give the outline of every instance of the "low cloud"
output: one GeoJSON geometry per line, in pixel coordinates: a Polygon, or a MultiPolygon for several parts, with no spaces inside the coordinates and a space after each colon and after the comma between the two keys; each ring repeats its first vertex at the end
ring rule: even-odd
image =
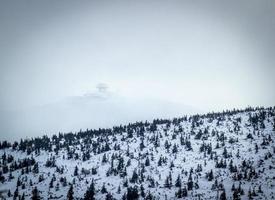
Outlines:
{"type": "MultiPolygon", "coordinates": [[[[110,86],[109,88],[108,84],[104,83],[98,83],[92,91],[86,93],[79,98],[83,98],[88,99],[105,100],[111,98],[114,94],[114,92],[110,90],[110,86]]],[[[78,98],[80,97],[75,97],[78,98]]]]}

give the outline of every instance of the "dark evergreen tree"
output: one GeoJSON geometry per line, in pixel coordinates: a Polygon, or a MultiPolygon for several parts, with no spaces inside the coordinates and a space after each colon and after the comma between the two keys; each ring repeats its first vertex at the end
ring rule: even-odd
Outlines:
{"type": "Polygon", "coordinates": [[[188,196],[188,192],[186,187],[185,186],[182,190],[182,195],[183,197],[187,197],[188,196]]]}
{"type": "Polygon", "coordinates": [[[87,190],[84,195],[84,200],[94,200],[95,198],[95,187],[94,180],[92,180],[92,182],[87,190]]]}
{"type": "Polygon", "coordinates": [[[12,175],[12,171],[10,171],[9,176],[9,178],[7,179],[11,180],[15,177],[12,175]]]}
{"type": "Polygon", "coordinates": [[[16,191],[15,189],[13,196],[13,199],[16,200],[19,195],[18,188],[19,187],[16,187],[16,191]]]}
{"type": "Polygon", "coordinates": [[[9,188],[8,192],[7,196],[8,194],[8,197],[11,197],[11,192],[9,188]]]}
{"type": "Polygon", "coordinates": [[[193,190],[193,181],[191,173],[190,173],[187,184],[187,189],[189,190],[193,190]]]}
{"type": "Polygon", "coordinates": [[[182,190],[183,189],[179,188],[175,195],[177,198],[182,198],[183,197],[182,194],[182,190]]]}
{"type": "Polygon", "coordinates": [[[111,193],[107,193],[106,196],[105,200],[113,200],[114,199],[111,193]]]}
{"type": "Polygon", "coordinates": [[[38,163],[35,163],[32,170],[34,172],[32,173],[38,174],[39,172],[39,170],[38,163]]]}
{"type": "Polygon", "coordinates": [[[172,150],[173,153],[177,153],[178,151],[177,145],[175,143],[172,150]]]}
{"type": "Polygon", "coordinates": [[[21,182],[19,177],[18,176],[17,183],[17,187],[20,187],[21,186],[21,182]]]}
{"type": "Polygon", "coordinates": [[[175,185],[175,186],[181,188],[181,179],[179,174],[176,180],[175,185]]]}
{"type": "Polygon", "coordinates": [[[150,166],[150,161],[148,157],[146,157],[145,164],[145,166],[150,166]]]}
{"type": "Polygon", "coordinates": [[[145,190],[142,184],[141,183],[140,190],[140,194],[142,198],[145,198],[145,190]]]}
{"type": "Polygon", "coordinates": [[[165,188],[169,188],[170,189],[171,188],[171,184],[169,176],[167,177],[166,177],[164,185],[165,188]]]}
{"type": "Polygon", "coordinates": [[[139,178],[137,173],[136,170],[136,168],[133,172],[132,177],[130,180],[131,183],[137,183],[138,182],[138,178],[139,178]]]}
{"type": "Polygon", "coordinates": [[[178,198],[182,198],[187,197],[187,190],[185,186],[182,190],[181,186],[176,193],[176,197],[178,198]]]}
{"type": "Polygon", "coordinates": [[[162,166],[162,157],[161,155],[158,162],[158,166],[162,166]]]}
{"type": "Polygon", "coordinates": [[[128,187],[127,190],[127,200],[138,200],[139,196],[137,187],[136,186],[134,187],[128,187]]]}
{"type": "Polygon", "coordinates": [[[39,192],[37,188],[38,187],[35,187],[32,192],[32,200],[40,200],[39,192]]]}
{"type": "Polygon", "coordinates": [[[23,192],[21,199],[21,200],[25,200],[25,192],[23,192]]]}
{"type": "Polygon", "coordinates": [[[146,194],[145,200],[153,200],[154,198],[152,194],[150,193],[150,189],[147,195],[146,194]]]}
{"type": "Polygon", "coordinates": [[[251,188],[249,188],[248,195],[248,199],[251,200],[253,199],[252,195],[251,188]]]}
{"type": "Polygon", "coordinates": [[[101,190],[102,195],[103,194],[107,193],[107,190],[105,186],[105,183],[103,183],[101,190]]]}
{"type": "Polygon", "coordinates": [[[106,153],[103,154],[102,163],[107,163],[108,162],[107,158],[106,153]]]}
{"type": "Polygon", "coordinates": [[[226,195],[226,194],[225,190],[223,190],[220,196],[220,200],[227,200],[226,195]]]}
{"type": "Polygon", "coordinates": [[[126,178],[123,183],[123,187],[128,187],[128,179],[126,178]]]}
{"type": "Polygon", "coordinates": [[[144,143],[144,139],[142,137],[140,145],[140,149],[142,152],[145,147],[144,143]]]}
{"type": "Polygon", "coordinates": [[[117,192],[119,195],[121,192],[121,188],[119,184],[117,192]]]}
{"type": "Polygon", "coordinates": [[[71,184],[67,194],[67,200],[73,200],[74,199],[73,194],[74,196],[73,185],[71,184]]]}
{"type": "Polygon", "coordinates": [[[207,177],[208,181],[212,181],[214,178],[213,174],[213,170],[211,169],[209,173],[207,173],[207,177]]]}
{"type": "Polygon", "coordinates": [[[78,176],[78,167],[76,166],[75,165],[74,176],[78,176]]]}
{"type": "Polygon", "coordinates": [[[255,147],[255,153],[258,153],[259,148],[256,142],[255,147]]]}

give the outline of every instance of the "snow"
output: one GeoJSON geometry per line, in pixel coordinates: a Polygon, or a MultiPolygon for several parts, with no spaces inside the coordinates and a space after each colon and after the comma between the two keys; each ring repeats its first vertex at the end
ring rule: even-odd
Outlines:
{"type": "MultiPolygon", "coordinates": [[[[273,115],[268,115],[264,121],[265,127],[258,130],[254,130],[253,126],[249,126],[249,116],[262,111],[261,109],[254,111],[238,112],[232,115],[226,114],[224,120],[217,126],[217,118],[212,120],[208,117],[199,117],[199,125],[192,129],[192,120],[181,121],[179,125],[171,123],[170,127],[165,124],[157,125],[157,129],[154,133],[147,130],[144,134],[144,140],[145,148],[141,151],[139,146],[141,142],[141,137],[138,137],[136,132],[133,133],[133,138],[127,138],[127,132],[107,136],[107,140],[111,148],[109,151],[97,154],[91,153],[91,158],[86,161],[82,161],[82,156],[81,145],[85,139],[79,139],[81,144],[69,146],[71,149],[75,149],[75,153],[79,154],[80,159],[67,159],[67,152],[66,148],[60,149],[58,155],[53,152],[42,150],[38,155],[33,152],[29,155],[24,152],[10,148],[0,150],[1,160],[3,154],[14,156],[15,160],[34,157],[39,166],[39,174],[32,173],[21,175],[21,168],[11,173],[15,177],[9,181],[9,173],[4,174],[6,181],[0,184],[0,191],[6,191],[3,194],[6,199],[14,199],[6,196],[9,189],[12,195],[16,188],[17,179],[28,179],[25,190],[19,187],[19,194],[25,193],[25,197],[29,199],[35,185],[40,192],[40,196],[44,199],[48,199],[51,195],[60,199],[66,199],[67,192],[69,189],[69,184],[64,187],[60,184],[59,190],[56,190],[56,185],[59,181],[61,177],[66,177],[68,183],[72,183],[75,178],[74,189],[74,195],[75,199],[79,199],[83,197],[93,178],[96,185],[96,199],[101,199],[106,197],[100,191],[104,182],[107,190],[111,193],[115,199],[121,199],[127,188],[123,187],[123,182],[126,178],[121,178],[120,175],[113,175],[107,176],[106,173],[110,167],[112,153],[123,156],[125,166],[128,160],[131,159],[131,165],[127,167],[127,177],[129,181],[135,168],[139,171],[146,158],[146,154],[149,153],[150,162],[150,166],[145,166],[145,179],[142,184],[147,194],[149,190],[158,199],[177,199],[174,194],[179,190],[174,186],[178,175],[180,175],[183,187],[186,186],[190,169],[193,168],[194,172],[192,175],[194,182],[198,182],[199,188],[192,191],[188,191],[188,195],[186,199],[199,199],[199,195],[202,199],[215,199],[219,191],[211,189],[215,179],[220,183],[223,183],[227,198],[232,198],[232,193],[231,189],[233,182],[237,188],[240,182],[245,194],[240,197],[243,199],[248,199],[248,190],[253,187],[262,185],[263,194],[258,193],[257,199],[274,199],[275,179],[275,165],[274,148],[275,136],[273,128],[274,120],[274,109],[272,109],[273,115]],[[234,181],[228,167],[229,161],[232,159],[239,171],[243,160],[252,161],[257,173],[264,170],[264,173],[259,173],[259,177],[248,180],[234,181]],[[212,145],[212,149],[216,154],[219,161],[223,156],[224,147],[234,157],[226,159],[227,164],[227,168],[215,168],[216,161],[210,159],[210,155],[204,156],[204,152],[200,152],[200,147],[203,143],[212,145]],[[46,160],[52,156],[55,156],[57,166],[65,169],[63,174],[56,172],[56,168],[50,168],[45,166],[46,160]],[[220,143],[220,148],[215,149],[217,142],[217,135],[211,136],[213,130],[219,134],[224,133],[227,139],[223,148],[220,143]],[[190,140],[192,147],[192,151],[187,151],[184,145],[180,144],[180,136],[181,134],[190,140]],[[200,130],[204,131],[207,127],[209,136],[206,140],[198,140],[194,139],[195,135],[200,130]],[[164,181],[171,171],[173,186],[169,189],[164,187],[164,181]],[[82,168],[89,170],[93,168],[97,168],[97,174],[92,174],[84,175],[80,173],[82,168]],[[149,141],[154,135],[158,135],[160,143],[159,147],[155,148],[153,142],[149,141]],[[152,177],[158,183],[154,188],[150,188],[147,179],[148,176],[152,177]],[[264,137],[270,135],[272,140],[269,145],[261,146],[264,137]],[[206,174],[212,169],[214,173],[214,178],[211,182],[206,179],[206,174]],[[167,158],[167,162],[158,167],[158,161],[160,157],[167,158]],[[53,188],[48,188],[54,173],[56,180],[53,188]],[[74,177],[74,172],[75,166],[78,166],[80,175],[74,177]],[[171,144],[169,153],[165,148],[165,141],[171,144]],[[172,149],[175,143],[178,148],[178,153],[172,153],[172,149]],[[102,160],[104,153],[107,157],[109,162],[103,164],[102,160]],[[198,164],[202,165],[202,172],[195,172],[198,164]],[[45,179],[42,183],[37,180],[42,173],[45,179]],[[228,141],[231,137],[239,141],[231,144],[228,141]],[[252,134],[254,139],[247,139],[248,132],[252,134]],[[259,145],[259,151],[255,154],[255,144],[259,145]],[[114,150],[115,143],[120,146],[120,150],[114,150]],[[269,151],[272,156],[268,159],[264,159],[269,151]],[[237,123],[239,131],[233,131],[237,123]],[[117,192],[119,184],[121,189],[120,195],[117,192]],[[240,158],[235,157],[239,149],[240,158]],[[127,157],[127,150],[129,146],[130,155],[127,157]],[[171,170],[170,165],[173,160],[174,166],[171,170]],[[33,186],[29,186],[29,180],[32,180],[33,186]],[[263,160],[263,164],[259,166],[259,160],[263,160]],[[180,125],[182,127],[182,131],[178,133],[180,125]],[[172,134],[177,134],[174,140],[172,134]],[[123,135],[126,139],[122,141],[123,135]],[[237,122],[240,117],[241,122],[237,122]],[[153,154],[154,160],[151,160],[153,154]]],[[[128,181],[129,186],[138,185],[140,189],[140,183],[132,183],[128,181]]],[[[118,160],[114,159],[114,166],[118,166],[118,160]]],[[[99,136],[92,138],[93,141],[97,141],[99,136]]]]}

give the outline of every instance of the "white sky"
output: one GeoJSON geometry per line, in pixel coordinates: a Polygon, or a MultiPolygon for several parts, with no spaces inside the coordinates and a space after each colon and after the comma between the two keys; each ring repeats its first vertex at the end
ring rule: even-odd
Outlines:
{"type": "MultiPolygon", "coordinates": [[[[159,102],[172,102],[176,105],[185,105],[203,111],[230,109],[235,107],[242,108],[248,106],[274,106],[275,94],[274,90],[275,80],[275,4],[273,0],[253,1],[140,1],[64,1],[1,1],[0,8],[0,110],[3,110],[0,120],[0,125],[5,123],[7,132],[16,132],[10,127],[19,126],[12,121],[14,115],[9,112],[34,110],[38,106],[57,104],[75,96],[82,96],[88,93],[95,93],[97,85],[101,83],[105,84],[112,95],[121,98],[128,103],[132,103],[133,99],[143,102],[149,99],[159,102]],[[6,111],[12,116],[7,120],[6,111]]],[[[48,131],[46,128],[33,131],[48,131]]],[[[32,111],[34,116],[37,111],[32,111]]]]}

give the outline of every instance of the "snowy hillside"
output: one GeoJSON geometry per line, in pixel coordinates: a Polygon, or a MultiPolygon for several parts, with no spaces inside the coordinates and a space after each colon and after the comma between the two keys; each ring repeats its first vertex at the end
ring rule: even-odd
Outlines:
{"type": "Polygon", "coordinates": [[[89,130],[66,134],[60,133],[51,137],[36,138],[31,140],[22,140],[11,144],[2,140],[0,147],[0,188],[1,196],[5,199],[119,199],[241,199],[275,199],[275,107],[270,108],[252,108],[202,115],[186,116],[169,120],[161,120],[157,119],[152,122],[139,122],[107,129],[89,130]]]}

